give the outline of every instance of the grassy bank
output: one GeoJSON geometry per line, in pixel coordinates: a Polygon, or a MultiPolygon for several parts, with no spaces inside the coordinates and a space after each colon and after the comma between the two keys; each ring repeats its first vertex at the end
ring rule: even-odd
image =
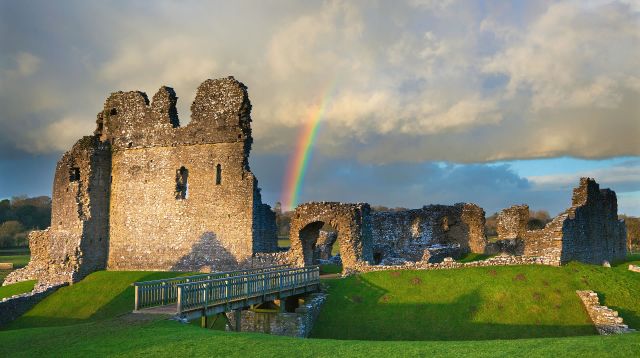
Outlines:
{"type": "Polygon", "coordinates": [[[602,303],[617,310],[631,327],[640,327],[640,275],[627,270],[626,263],[610,269],[598,266],[572,263],[562,267],[534,266],[488,267],[430,271],[397,271],[375,272],[343,279],[327,280],[329,296],[312,334],[316,338],[375,340],[475,340],[592,335],[595,331],[575,291],[579,289],[591,289],[599,293],[602,303]]]}
{"type": "Polygon", "coordinates": [[[68,325],[111,318],[133,311],[134,293],[131,283],[138,281],[152,280],[179,276],[181,273],[169,272],[139,272],[117,271],[100,271],[92,274],[78,283],[61,288],[38,304],[32,309],[16,320],[7,325],[4,329],[13,329],[39,327],[68,325]]]}

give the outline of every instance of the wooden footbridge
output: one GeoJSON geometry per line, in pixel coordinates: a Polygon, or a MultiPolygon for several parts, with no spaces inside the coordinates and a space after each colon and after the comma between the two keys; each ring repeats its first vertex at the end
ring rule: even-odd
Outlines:
{"type": "MultiPolygon", "coordinates": [[[[319,266],[311,266],[299,268],[293,268],[287,265],[205,274],[134,283],[135,291],[135,313],[162,314],[174,315],[187,320],[201,318],[204,326],[208,317],[235,310],[238,315],[241,310],[250,306],[276,300],[282,300],[292,296],[318,291],[320,284],[319,266]]],[[[281,310],[285,306],[281,303],[281,310]]]]}

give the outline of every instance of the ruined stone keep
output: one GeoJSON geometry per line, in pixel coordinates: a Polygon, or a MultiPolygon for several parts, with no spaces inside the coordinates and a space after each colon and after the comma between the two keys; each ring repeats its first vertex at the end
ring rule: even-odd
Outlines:
{"type": "Polygon", "coordinates": [[[252,143],[250,117],[251,106],[245,85],[231,77],[205,81],[199,87],[191,108],[192,120],[187,126],[180,126],[176,108],[177,96],[171,88],[163,87],[150,100],[140,91],[111,93],[98,117],[94,135],[82,138],[64,155],[57,165],[53,187],[52,224],[48,230],[31,233],[32,260],[26,268],[17,271],[7,278],[8,282],[34,278],[57,282],[73,282],[98,269],[127,270],[174,270],[203,271],[223,269],[239,265],[250,259],[255,252],[276,250],[275,216],[268,205],[262,203],[257,181],[249,168],[248,158],[252,143]]]}

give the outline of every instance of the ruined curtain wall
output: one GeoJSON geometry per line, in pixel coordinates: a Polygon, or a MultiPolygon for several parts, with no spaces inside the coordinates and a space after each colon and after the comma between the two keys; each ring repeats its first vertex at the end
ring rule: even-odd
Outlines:
{"type": "Polygon", "coordinates": [[[37,279],[42,284],[57,284],[77,281],[93,271],[105,268],[107,258],[109,221],[109,182],[111,167],[111,153],[109,144],[98,141],[96,137],[84,137],[76,143],[70,151],[66,152],[57,164],[53,187],[51,228],[41,231],[35,231],[30,234],[30,247],[32,251],[32,258],[27,266],[10,274],[4,284],[30,279],[37,279]]]}
{"type": "Polygon", "coordinates": [[[460,203],[453,206],[439,205],[431,205],[418,209],[398,211],[376,212],[372,214],[371,227],[375,255],[381,255],[381,258],[399,258],[413,261],[428,260],[435,252],[443,247],[450,247],[446,254],[460,254],[468,252],[483,252],[486,241],[484,233],[484,211],[479,207],[473,204],[464,204],[460,203]]]}

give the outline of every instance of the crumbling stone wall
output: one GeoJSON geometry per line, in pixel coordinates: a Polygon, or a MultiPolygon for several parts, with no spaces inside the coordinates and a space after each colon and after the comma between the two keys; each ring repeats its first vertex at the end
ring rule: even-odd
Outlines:
{"type": "Polygon", "coordinates": [[[391,259],[402,259],[410,261],[437,261],[447,256],[457,256],[470,252],[483,253],[486,245],[486,238],[484,233],[485,215],[484,210],[475,204],[460,203],[452,206],[440,205],[431,205],[418,209],[400,211],[378,212],[372,213],[372,222],[373,252],[376,263],[391,259]]]}
{"type": "Polygon", "coordinates": [[[529,209],[528,205],[516,205],[499,212],[497,219],[497,232],[500,240],[507,240],[520,239],[526,237],[527,226],[529,219],[529,209]]]}
{"type": "Polygon", "coordinates": [[[98,269],[129,270],[223,270],[251,264],[251,256],[257,252],[275,251],[277,247],[275,216],[268,206],[262,203],[257,181],[249,169],[248,158],[252,143],[250,117],[251,106],[245,85],[230,77],[216,80],[207,80],[200,85],[191,108],[192,121],[181,128],[176,109],[177,96],[171,87],[161,87],[150,102],[143,92],[118,92],[111,94],[97,118],[97,127],[93,136],[83,138],[61,159],[56,170],[52,202],[52,226],[47,230],[32,234],[34,255],[27,268],[15,272],[8,282],[34,278],[59,282],[73,282],[98,269]]]}
{"type": "Polygon", "coordinates": [[[617,201],[615,193],[609,189],[600,190],[598,184],[592,178],[581,178],[579,185],[573,192],[572,206],[556,217],[541,230],[526,230],[526,224],[529,215],[527,206],[516,206],[503,210],[498,216],[498,228],[499,240],[522,240],[523,248],[520,254],[533,257],[544,257],[559,264],[574,260],[588,263],[601,264],[605,261],[611,261],[626,258],[626,229],[623,221],[617,220],[617,201]]]}
{"type": "Polygon", "coordinates": [[[358,263],[372,260],[371,221],[370,207],[367,203],[351,204],[332,202],[313,202],[300,205],[295,210],[291,220],[290,229],[290,237],[291,247],[289,253],[292,263],[302,266],[314,264],[314,255],[322,226],[327,223],[337,230],[339,246],[344,269],[347,270],[358,263]]]}
{"type": "Polygon", "coordinates": [[[205,81],[199,88],[192,106],[192,122],[180,128],[175,109],[176,97],[171,89],[162,87],[150,105],[140,92],[115,93],[107,101],[103,112],[101,137],[114,143],[112,183],[109,269],[196,270],[221,270],[235,267],[250,259],[253,252],[275,250],[277,246],[275,231],[275,217],[268,206],[262,204],[257,182],[248,165],[248,157],[252,141],[250,123],[250,104],[245,85],[232,78],[205,81]],[[184,167],[188,173],[184,198],[176,196],[178,171],[184,167]]]}
{"type": "Polygon", "coordinates": [[[78,281],[93,271],[105,268],[108,254],[110,178],[111,166],[111,153],[109,144],[101,142],[95,137],[84,137],[75,144],[71,150],[65,153],[57,165],[54,179],[51,227],[46,230],[32,232],[29,237],[29,241],[32,257],[27,267],[12,272],[6,279],[4,285],[24,280],[35,279],[52,284],[78,281]]]}

